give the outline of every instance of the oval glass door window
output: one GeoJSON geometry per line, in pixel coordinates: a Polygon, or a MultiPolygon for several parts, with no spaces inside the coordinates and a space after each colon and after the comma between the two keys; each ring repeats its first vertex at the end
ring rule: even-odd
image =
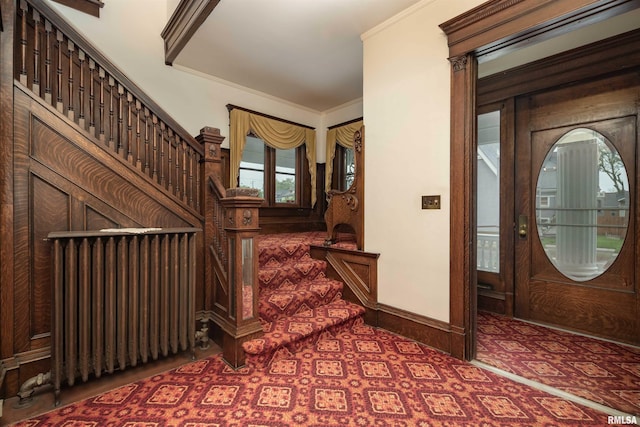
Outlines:
{"type": "Polygon", "coordinates": [[[539,237],[546,254],[555,267],[565,276],[576,281],[587,281],[600,275],[615,261],[624,242],[628,224],[629,190],[627,173],[620,155],[604,135],[591,129],[577,128],[563,135],[552,147],[545,159],[538,176],[535,198],[536,222],[539,237]]]}

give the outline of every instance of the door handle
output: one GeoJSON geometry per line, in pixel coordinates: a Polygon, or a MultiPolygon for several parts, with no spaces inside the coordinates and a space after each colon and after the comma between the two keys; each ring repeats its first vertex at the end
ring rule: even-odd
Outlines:
{"type": "Polygon", "coordinates": [[[522,238],[526,238],[528,233],[528,216],[524,215],[519,215],[518,226],[518,235],[522,238]]]}

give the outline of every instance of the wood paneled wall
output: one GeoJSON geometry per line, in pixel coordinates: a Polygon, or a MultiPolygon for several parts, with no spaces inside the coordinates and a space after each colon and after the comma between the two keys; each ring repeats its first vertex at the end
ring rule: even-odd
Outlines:
{"type": "MultiPolygon", "coordinates": [[[[1,396],[13,396],[25,380],[38,373],[48,371],[51,315],[51,249],[46,237],[51,231],[86,230],[126,227],[202,227],[202,218],[153,185],[141,174],[98,146],[72,124],[67,118],[16,83],[14,94],[14,138],[12,147],[13,165],[13,270],[14,274],[13,283],[2,282],[2,286],[12,286],[11,292],[3,288],[3,294],[12,295],[12,304],[3,304],[3,318],[12,318],[12,322],[0,323],[0,336],[3,340],[2,359],[7,372],[1,396]]],[[[198,253],[197,310],[203,310],[202,242],[199,236],[198,253]]]]}

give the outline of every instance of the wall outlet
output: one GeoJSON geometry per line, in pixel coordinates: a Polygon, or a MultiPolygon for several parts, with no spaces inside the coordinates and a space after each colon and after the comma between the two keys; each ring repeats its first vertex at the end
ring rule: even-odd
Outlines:
{"type": "Polygon", "coordinates": [[[440,204],[441,196],[439,195],[432,195],[428,196],[422,196],[422,209],[441,209],[441,202],[440,204]]]}

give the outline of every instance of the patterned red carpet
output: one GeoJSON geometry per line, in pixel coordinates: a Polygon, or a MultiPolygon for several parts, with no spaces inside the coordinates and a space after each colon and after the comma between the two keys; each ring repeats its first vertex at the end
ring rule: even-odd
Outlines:
{"type": "Polygon", "coordinates": [[[519,376],[545,384],[600,404],[632,414],[640,414],[640,349],[564,332],[490,313],[478,313],[478,337],[477,360],[519,376]]]}
{"type": "Polygon", "coordinates": [[[358,323],[334,336],[326,335],[312,347],[291,356],[278,359],[265,369],[247,368],[234,372],[217,357],[197,361],[173,370],[16,424],[16,426],[119,426],[262,427],[315,426],[408,426],[607,426],[607,415],[517,383],[382,330],[377,330],[358,323]]]}

